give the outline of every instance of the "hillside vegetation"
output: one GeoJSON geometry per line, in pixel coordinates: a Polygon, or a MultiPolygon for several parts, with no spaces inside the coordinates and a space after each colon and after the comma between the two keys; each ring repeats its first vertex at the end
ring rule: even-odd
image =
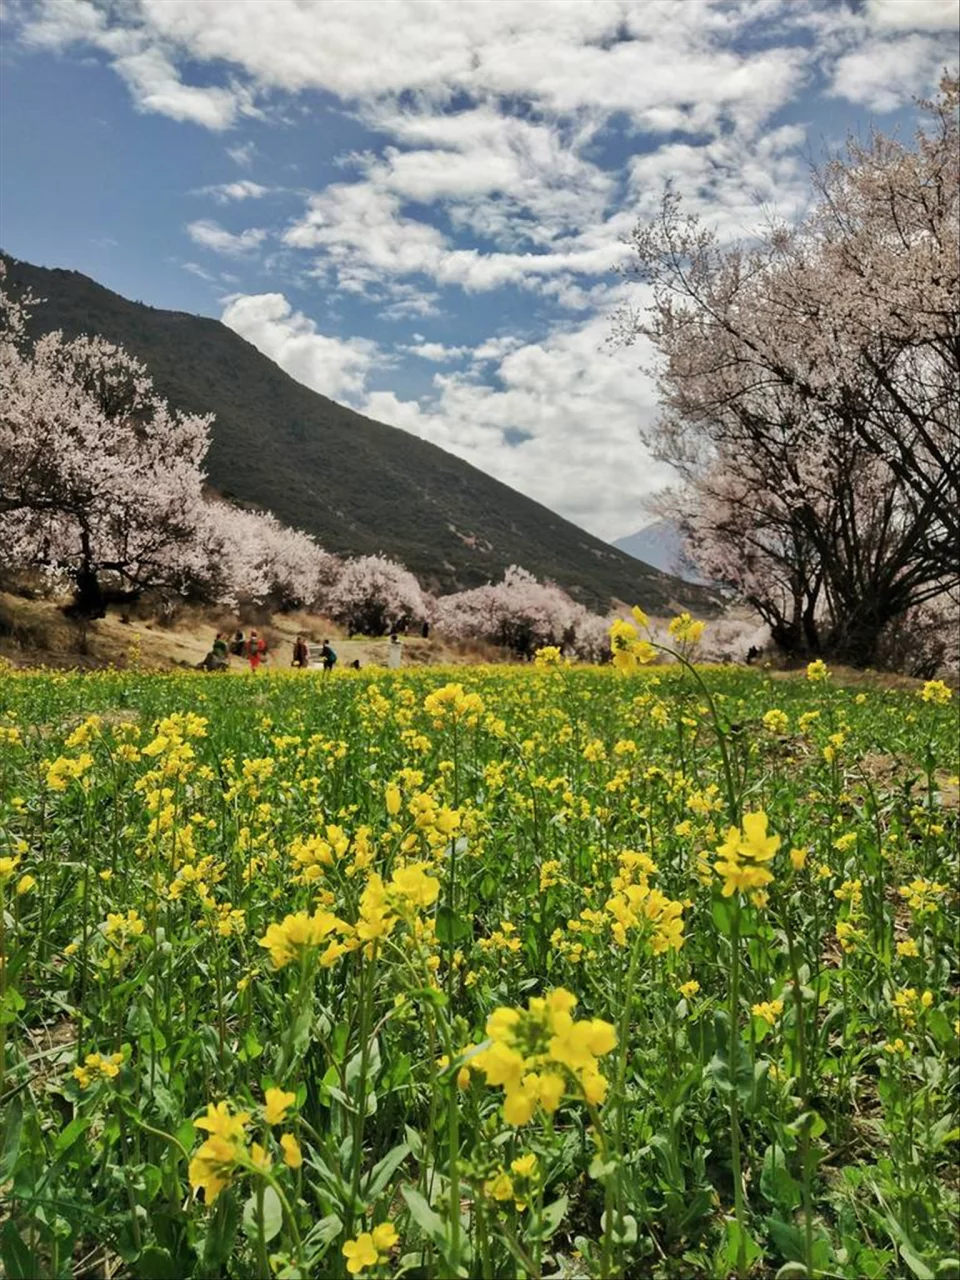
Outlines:
{"type": "Polygon", "coordinates": [[[5,257],[12,293],[28,289],[45,303],[32,314],[31,329],[36,335],[61,328],[67,337],[93,332],[122,345],[148,366],[158,392],[181,410],[216,414],[207,466],[210,485],[231,501],[270,509],[284,522],[314,535],[326,549],[345,556],[383,552],[401,561],[432,591],[455,591],[498,578],[510,564],[521,564],[538,578],[552,579],[584,603],[605,610],[612,599],[644,601],[650,608],[663,609],[674,603],[705,613],[715,607],[708,593],[638,562],[447,452],[396,428],[373,421],[301,385],[219,321],[151,307],[124,299],[77,272],[39,268],[5,257]]]}

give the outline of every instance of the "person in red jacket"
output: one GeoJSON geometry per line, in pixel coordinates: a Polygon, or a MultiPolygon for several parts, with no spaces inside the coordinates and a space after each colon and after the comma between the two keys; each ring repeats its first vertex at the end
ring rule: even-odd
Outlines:
{"type": "Polygon", "coordinates": [[[251,671],[255,672],[266,656],[267,646],[265,639],[259,636],[255,629],[251,629],[246,644],[246,655],[250,665],[251,671]]]}

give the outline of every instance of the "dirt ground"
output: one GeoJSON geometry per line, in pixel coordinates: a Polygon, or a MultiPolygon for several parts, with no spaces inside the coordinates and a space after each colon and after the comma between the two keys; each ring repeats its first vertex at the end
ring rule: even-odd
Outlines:
{"type": "MultiPolygon", "coordinates": [[[[207,654],[218,629],[232,635],[239,625],[247,633],[252,625],[223,610],[184,608],[174,620],[132,617],[125,621],[118,613],[82,626],[67,619],[54,602],[31,600],[0,591],[0,658],[18,667],[89,668],[129,666],[138,649],[141,668],[166,669],[197,666],[207,654]]],[[[388,639],[348,638],[342,628],[321,616],[304,612],[291,612],[254,624],[270,645],[267,667],[290,667],[295,637],[302,630],[312,643],[330,639],[342,667],[358,659],[362,667],[387,664],[388,639]]],[[[447,663],[464,664],[509,660],[509,655],[492,647],[452,645],[438,638],[415,635],[402,637],[404,666],[447,663]]],[[[246,663],[232,656],[230,666],[239,670],[246,663]]]]}

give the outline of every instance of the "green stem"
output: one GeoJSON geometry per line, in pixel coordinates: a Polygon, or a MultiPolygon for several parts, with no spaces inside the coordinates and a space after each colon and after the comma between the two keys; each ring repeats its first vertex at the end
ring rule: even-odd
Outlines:
{"type": "Polygon", "coordinates": [[[6,943],[5,918],[5,898],[2,878],[0,878],[0,1095],[2,1095],[5,1083],[6,1063],[6,943]]]}
{"type": "MultiPolygon", "coordinates": [[[[373,976],[375,971],[377,943],[374,939],[369,964],[363,967],[360,986],[361,1001],[360,1016],[360,1065],[354,1121],[352,1158],[351,1199],[346,1212],[345,1234],[349,1238],[352,1234],[356,1202],[358,1198],[363,1158],[363,1132],[367,1099],[367,1078],[369,1067],[370,1043],[370,1007],[373,991],[373,976]]],[[[361,951],[361,965],[365,964],[361,951]]]]}
{"type": "Polygon", "coordinates": [[[459,1131],[459,1114],[456,1076],[454,1076],[449,1085],[449,1129],[448,1127],[450,1165],[449,1170],[449,1209],[451,1240],[451,1252],[449,1260],[452,1272],[456,1275],[459,1269],[460,1230],[459,1131]]]}
{"type": "Polygon", "coordinates": [[[738,1226],[737,1275],[742,1278],[745,1273],[746,1234],[740,1142],[739,1100],[738,1093],[739,1035],[740,929],[740,906],[738,900],[734,908],[731,935],[732,956],[730,990],[730,1002],[729,1057],[731,1084],[730,1107],[731,1158],[734,1186],[735,1213],[738,1226]]]}

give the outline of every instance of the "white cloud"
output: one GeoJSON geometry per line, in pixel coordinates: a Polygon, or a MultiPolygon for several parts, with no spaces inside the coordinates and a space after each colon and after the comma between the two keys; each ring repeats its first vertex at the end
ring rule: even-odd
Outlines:
{"type": "Polygon", "coordinates": [[[258,199],[269,193],[270,188],[248,179],[241,179],[232,182],[208,185],[198,189],[197,194],[211,195],[219,203],[227,203],[249,199],[258,199]]]}
{"type": "Polygon", "coordinates": [[[870,19],[878,27],[900,30],[942,30],[956,33],[960,22],[960,10],[956,0],[869,0],[867,13],[870,19]]]}
{"type": "Polygon", "coordinates": [[[216,283],[216,276],[200,265],[191,261],[185,261],[180,264],[181,269],[209,283],[216,283]]]}
{"type": "Polygon", "coordinates": [[[780,3],[694,4],[684,0],[592,0],[592,4],[555,0],[462,1],[444,6],[419,0],[327,0],[320,6],[291,0],[238,4],[233,0],[148,0],[102,9],[86,0],[39,0],[22,25],[28,41],[64,48],[75,42],[96,45],[110,57],[140,107],[221,129],[255,110],[254,100],[272,91],[326,90],[345,102],[372,103],[410,92],[431,105],[446,104],[458,93],[479,101],[493,97],[521,97],[549,116],[592,110],[603,116],[622,111],[647,128],[715,128],[724,117],[757,123],[792,96],[809,55],[797,45],[736,48],[731,39],[744,27],[778,11],[780,3]],[[227,86],[186,86],[172,68],[176,61],[230,67],[234,77],[227,86]]]}
{"type": "Polygon", "coordinates": [[[213,220],[201,219],[188,224],[186,228],[188,234],[195,243],[213,252],[238,257],[253,251],[264,241],[268,234],[266,230],[259,228],[249,228],[237,234],[228,231],[213,220]]]}
{"type": "Polygon", "coordinates": [[[629,185],[634,198],[631,208],[635,220],[655,216],[667,180],[683,199],[685,211],[697,214],[722,237],[738,239],[750,235],[764,219],[766,210],[775,209],[781,218],[792,219],[801,213],[810,195],[807,168],[801,151],[806,135],[804,127],[790,124],[768,132],[755,139],[732,137],[719,138],[702,145],[674,143],[632,158],[629,163],[629,185]]]}
{"type": "Polygon", "coordinates": [[[890,39],[872,39],[840,58],[835,67],[832,92],[876,111],[893,111],[918,94],[926,94],[934,88],[946,58],[943,42],[937,37],[915,33],[890,39]]]}
{"type": "Polygon", "coordinates": [[[357,338],[342,340],[318,333],[314,321],[293,309],[281,293],[270,293],[259,295],[240,295],[229,299],[221,317],[222,322],[255,346],[300,382],[331,398],[352,398],[362,393],[378,349],[375,343],[357,338]]]}
{"type": "Polygon", "coordinates": [[[246,143],[226,148],[226,154],[239,166],[243,168],[248,167],[252,164],[253,158],[256,153],[256,146],[251,140],[246,143]]]}
{"type": "Polygon", "coordinates": [[[249,90],[236,85],[229,88],[217,86],[202,87],[185,84],[180,78],[173,60],[175,52],[167,47],[147,25],[136,26],[109,22],[109,14],[86,0],[45,0],[23,25],[23,39],[31,46],[62,50],[76,43],[97,46],[111,57],[114,68],[126,83],[139,110],[161,114],[179,121],[188,121],[215,131],[229,127],[239,113],[255,114],[249,90]]]}
{"type": "Polygon", "coordinates": [[[447,346],[441,343],[424,341],[422,340],[412,345],[403,346],[399,349],[405,353],[432,363],[449,363],[458,361],[471,352],[471,348],[467,346],[447,346]]]}

